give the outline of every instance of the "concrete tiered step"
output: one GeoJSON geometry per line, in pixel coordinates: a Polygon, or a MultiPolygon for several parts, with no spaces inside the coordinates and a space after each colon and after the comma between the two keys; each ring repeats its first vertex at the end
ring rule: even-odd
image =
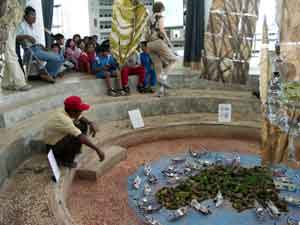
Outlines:
{"type": "MultiPolygon", "coordinates": [[[[65,97],[72,95],[79,95],[84,97],[91,96],[101,96],[106,95],[106,86],[104,80],[79,79],[71,80],[68,82],[60,83],[53,85],[41,86],[33,89],[27,92],[12,93],[8,93],[0,95],[0,128],[9,128],[14,127],[18,123],[42,112],[48,111],[61,106],[65,97]]],[[[231,90],[244,91],[248,90],[246,86],[236,85],[227,85],[210,81],[199,79],[198,75],[169,75],[169,82],[174,90],[183,89],[214,90],[231,90]]],[[[135,90],[136,78],[131,76],[130,81],[131,90],[135,90]]]]}

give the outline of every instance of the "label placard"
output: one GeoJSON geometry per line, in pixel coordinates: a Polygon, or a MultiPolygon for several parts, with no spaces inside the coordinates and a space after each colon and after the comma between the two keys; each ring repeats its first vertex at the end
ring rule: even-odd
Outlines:
{"type": "Polygon", "coordinates": [[[134,110],[128,111],[129,117],[132,125],[134,129],[143,128],[145,126],[144,123],[142,115],[140,109],[136,109],[134,110]]]}
{"type": "Polygon", "coordinates": [[[232,120],[232,105],[230,104],[219,104],[218,109],[218,121],[222,123],[230,123],[232,120]]]}
{"type": "Polygon", "coordinates": [[[48,154],[48,160],[53,173],[56,181],[58,184],[60,177],[60,170],[59,168],[56,160],[52,150],[50,150],[48,154]]]}

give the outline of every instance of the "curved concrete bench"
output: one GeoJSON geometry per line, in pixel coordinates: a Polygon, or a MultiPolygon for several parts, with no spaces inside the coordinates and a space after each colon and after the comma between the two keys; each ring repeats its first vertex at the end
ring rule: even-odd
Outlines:
{"type": "MultiPolygon", "coordinates": [[[[163,115],[168,115],[186,113],[217,113],[218,103],[231,103],[233,107],[233,112],[243,115],[239,120],[241,120],[257,121],[260,117],[259,110],[260,112],[259,102],[253,98],[249,98],[245,101],[245,96],[235,95],[234,92],[228,92],[227,96],[224,92],[213,95],[213,91],[203,91],[203,93],[197,92],[197,95],[187,92],[184,94],[192,96],[172,96],[165,98],[141,97],[137,100],[136,96],[118,99],[112,98],[106,98],[93,104],[92,110],[88,113],[88,117],[96,121],[114,121],[128,119],[128,110],[140,108],[144,117],[163,115]],[[109,101],[115,100],[114,103],[109,101]]],[[[16,167],[34,152],[43,150],[43,145],[40,140],[41,138],[41,132],[43,125],[52,111],[48,111],[40,114],[30,119],[18,124],[15,128],[9,129],[0,129],[1,140],[0,141],[0,187],[6,178],[10,176],[16,167]]]]}
{"type": "MultiPolygon", "coordinates": [[[[146,128],[129,132],[125,134],[117,136],[111,139],[106,140],[103,144],[105,144],[105,151],[109,153],[107,158],[104,163],[98,166],[98,176],[101,176],[104,172],[113,167],[126,157],[126,151],[124,147],[134,146],[142,143],[155,141],[163,139],[171,139],[191,137],[201,137],[230,138],[260,140],[260,127],[254,124],[240,123],[226,124],[222,124],[211,122],[200,123],[186,123],[168,124],[160,126],[146,128]],[[117,144],[122,147],[115,146],[117,144]]],[[[69,190],[75,175],[75,170],[66,170],[59,184],[51,185],[48,187],[51,194],[49,200],[52,211],[56,218],[59,225],[76,225],[75,221],[73,220],[66,203],[66,199],[68,198],[68,190],[69,190]]],[[[79,159],[79,164],[83,164],[87,162],[86,159],[89,158],[88,163],[94,166],[97,158],[93,153],[89,152],[79,159]]]]}

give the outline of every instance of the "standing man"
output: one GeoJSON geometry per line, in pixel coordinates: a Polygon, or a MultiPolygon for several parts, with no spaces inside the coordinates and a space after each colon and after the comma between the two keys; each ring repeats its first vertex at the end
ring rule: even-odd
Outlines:
{"type": "Polygon", "coordinates": [[[55,157],[59,164],[71,168],[76,168],[77,164],[74,162],[75,156],[81,152],[81,147],[83,143],[92,149],[95,150],[99,157],[100,161],[104,161],[104,153],[95,145],[91,142],[87,135],[88,131],[90,135],[94,137],[97,131],[96,125],[92,122],[82,116],[82,112],[86,111],[91,107],[87,104],[83,103],[80,97],[76,96],[71,96],[66,98],[64,102],[64,109],[58,111],[53,114],[48,121],[45,126],[44,131],[44,141],[46,144],[48,150],[52,149],[55,157]]]}
{"type": "Polygon", "coordinates": [[[47,62],[45,68],[40,68],[40,78],[46,81],[51,83],[55,83],[55,78],[58,74],[63,63],[63,61],[58,54],[52,52],[48,52],[42,44],[37,42],[38,40],[38,34],[35,28],[36,16],[36,12],[34,8],[29,6],[25,8],[24,19],[19,28],[17,35],[17,41],[21,43],[25,50],[25,51],[30,51],[33,55],[35,57],[39,60],[47,62]]]}
{"type": "Polygon", "coordinates": [[[19,0],[8,0],[6,1],[1,1],[0,6],[2,12],[0,12],[0,28],[1,32],[0,37],[0,54],[4,53],[5,57],[4,66],[4,71],[2,83],[2,88],[4,89],[20,91],[27,91],[32,87],[26,83],[25,77],[20,65],[19,66],[18,58],[16,52],[16,38],[17,28],[22,19],[22,15],[23,13],[22,8],[18,1],[19,0]]]}

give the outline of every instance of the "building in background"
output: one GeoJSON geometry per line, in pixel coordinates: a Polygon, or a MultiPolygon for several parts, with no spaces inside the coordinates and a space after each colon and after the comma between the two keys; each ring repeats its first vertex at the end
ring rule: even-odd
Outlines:
{"type": "Polygon", "coordinates": [[[66,38],[71,38],[75,34],[79,34],[82,36],[87,36],[90,34],[89,25],[89,21],[88,0],[54,0],[53,22],[52,33],[60,33],[64,34],[66,38]]]}
{"type": "MultiPolygon", "coordinates": [[[[90,34],[93,35],[98,35],[100,42],[108,38],[111,31],[112,11],[113,0],[89,0],[89,14],[90,34]]],[[[141,1],[147,8],[150,14],[152,12],[153,0],[141,0],[141,1]]]]}

